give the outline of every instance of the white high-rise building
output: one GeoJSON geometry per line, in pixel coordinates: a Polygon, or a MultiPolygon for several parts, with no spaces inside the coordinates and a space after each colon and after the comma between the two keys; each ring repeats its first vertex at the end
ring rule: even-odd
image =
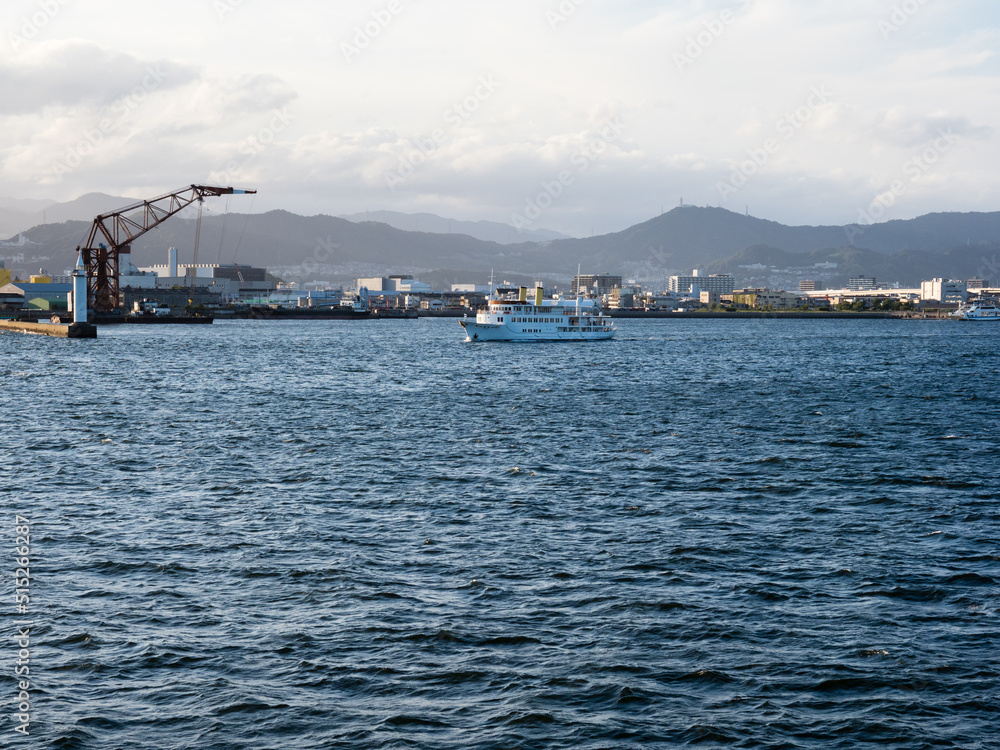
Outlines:
{"type": "Polygon", "coordinates": [[[965,303],[968,297],[966,281],[946,280],[938,278],[928,281],[923,281],[921,285],[921,299],[925,301],[934,301],[942,303],[965,303]]]}
{"type": "Polygon", "coordinates": [[[707,276],[702,276],[696,268],[690,276],[678,275],[669,277],[669,291],[678,294],[694,294],[697,287],[697,292],[713,292],[719,294],[731,294],[735,290],[733,277],[727,274],[714,274],[707,276]]]}

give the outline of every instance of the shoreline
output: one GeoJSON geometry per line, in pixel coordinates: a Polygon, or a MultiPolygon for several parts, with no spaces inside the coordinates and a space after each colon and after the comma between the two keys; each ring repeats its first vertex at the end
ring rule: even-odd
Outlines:
{"type": "MultiPolygon", "coordinates": [[[[683,312],[626,310],[609,310],[605,313],[613,319],[802,319],[947,319],[947,314],[922,318],[919,314],[891,312],[854,312],[752,311],[719,312],[715,311],[702,312],[698,311],[683,312]]],[[[464,312],[447,310],[441,311],[428,311],[420,310],[417,316],[423,318],[460,318],[465,315],[474,316],[475,312],[464,312]]]]}
{"type": "Polygon", "coordinates": [[[613,310],[608,313],[611,318],[679,318],[683,319],[702,318],[711,319],[734,318],[742,319],[751,318],[784,319],[890,319],[896,317],[892,313],[884,312],[849,312],[757,311],[738,311],[730,312],[708,311],[692,311],[686,312],[613,310]]]}

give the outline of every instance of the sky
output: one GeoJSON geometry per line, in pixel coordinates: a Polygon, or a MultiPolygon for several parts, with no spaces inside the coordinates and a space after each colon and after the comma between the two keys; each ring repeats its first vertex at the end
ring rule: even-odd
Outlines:
{"type": "Polygon", "coordinates": [[[1000,211],[1000,5],[994,0],[504,0],[389,0],[359,1],[173,0],[170,4],[95,0],[6,0],[0,10],[0,196],[65,201],[93,191],[145,199],[194,183],[257,189],[232,211],[284,209],[305,214],[343,214],[382,209],[505,222],[517,227],[555,229],[578,237],[620,231],[683,203],[724,208],[787,224],[864,224],[943,211],[1000,211]]]}

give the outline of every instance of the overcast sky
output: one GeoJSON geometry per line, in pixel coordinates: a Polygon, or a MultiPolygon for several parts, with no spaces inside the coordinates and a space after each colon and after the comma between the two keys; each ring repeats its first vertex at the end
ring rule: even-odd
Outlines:
{"type": "Polygon", "coordinates": [[[308,214],[390,209],[552,228],[579,236],[617,231],[684,203],[719,206],[788,224],[838,224],[908,218],[932,211],[998,211],[1000,148],[1000,5],[994,0],[708,0],[681,2],[638,0],[397,0],[352,1],[176,0],[166,4],[101,0],[4,0],[0,46],[0,196],[68,200],[93,191],[144,198],[194,182],[257,188],[252,211],[282,208],[308,214]]]}

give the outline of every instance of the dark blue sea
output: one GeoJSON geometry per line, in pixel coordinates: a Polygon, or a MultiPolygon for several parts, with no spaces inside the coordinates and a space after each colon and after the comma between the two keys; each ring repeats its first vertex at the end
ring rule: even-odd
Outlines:
{"type": "Polygon", "coordinates": [[[0,467],[4,634],[0,647],[0,747],[76,749],[509,748],[998,748],[1000,737],[1000,325],[869,320],[621,320],[615,341],[584,344],[468,344],[456,320],[223,322],[210,326],[105,327],[95,342],[0,334],[3,463],[0,467]],[[30,606],[21,613],[15,607],[17,514],[30,525],[30,606]],[[29,736],[19,733],[18,622],[30,622],[29,736]]]}

